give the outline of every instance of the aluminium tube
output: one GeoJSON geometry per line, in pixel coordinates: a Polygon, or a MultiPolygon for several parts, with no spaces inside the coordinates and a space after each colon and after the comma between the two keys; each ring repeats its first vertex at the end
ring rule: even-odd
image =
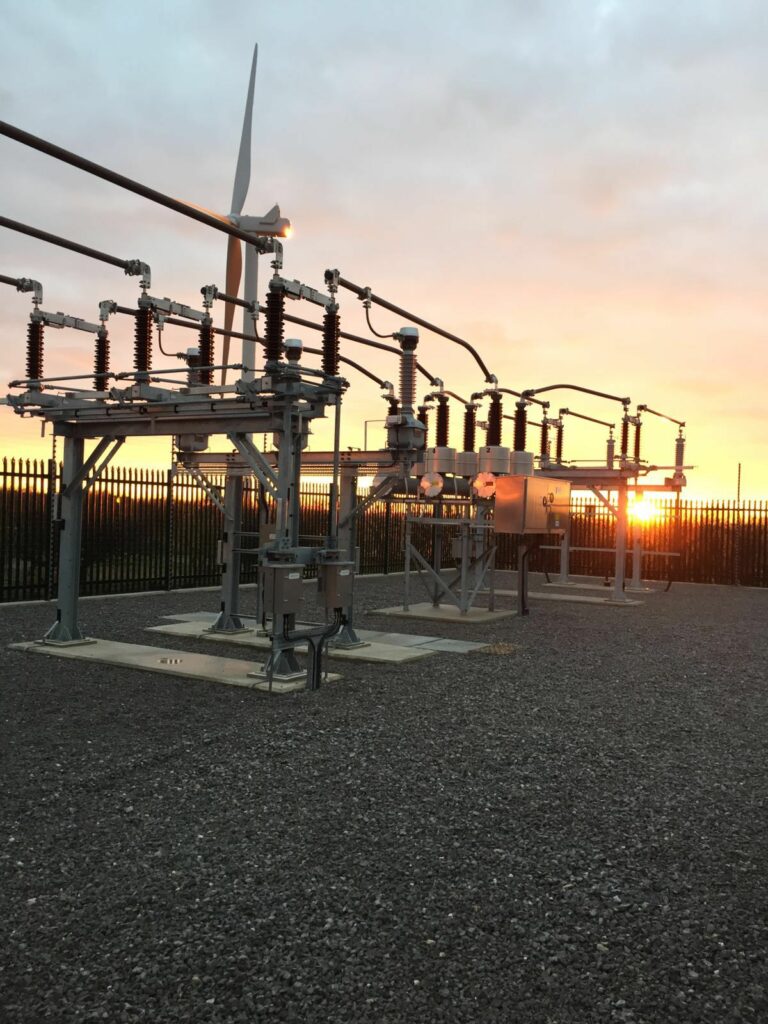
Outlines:
{"type": "MultiPolygon", "coordinates": [[[[474,358],[483,372],[486,382],[496,384],[496,377],[491,374],[478,352],[469,342],[397,306],[361,287],[339,276],[338,284],[355,294],[360,298],[365,298],[395,314],[402,317],[420,326],[465,348],[474,358]]],[[[327,275],[334,272],[326,271],[327,275]]]]}

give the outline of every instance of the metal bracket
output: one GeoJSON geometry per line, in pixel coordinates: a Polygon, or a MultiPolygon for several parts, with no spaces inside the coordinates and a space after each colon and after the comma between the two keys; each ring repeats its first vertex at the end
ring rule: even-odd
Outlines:
{"type": "Polygon", "coordinates": [[[31,315],[32,320],[44,323],[47,326],[59,329],[67,327],[91,333],[95,333],[99,331],[102,325],[90,323],[80,318],[70,316],[60,312],[53,313],[37,309],[31,315]]]}
{"type": "Polygon", "coordinates": [[[125,441],[125,437],[118,437],[113,440],[109,438],[102,438],[76,475],[62,492],[62,496],[68,498],[84,483],[83,491],[87,491],[99,478],[116,453],[125,441]],[[97,467],[97,464],[110,445],[112,443],[112,448],[97,467]]]}
{"type": "Polygon", "coordinates": [[[187,471],[216,507],[224,514],[226,514],[225,506],[221,499],[221,495],[209,482],[203,473],[193,465],[182,463],[187,471]]]}
{"type": "MultiPolygon", "coordinates": [[[[441,577],[412,543],[408,542],[406,548],[406,559],[415,558],[417,565],[417,573],[422,583],[424,582],[421,576],[422,569],[426,571],[428,575],[438,586],[440,595],[449,600],[461,611],[461,600],[452,590],[450,584],[445,581],[441,577]]],[[[428,587],[424,584],[430,600],[433,596],[428,587]]]]}
{"type": "Polygon", "coordinates": [[[618,517],[618,508],[610,502],[609,499],[605,498],[599,490],[595,487],[590,486],[589,489],[608,510],[616,517],[618,517]]]}
{"type": "Polygon", "coordinates": [[[148,295],[144,295],[140,300],[140,306],[150,306],[155,314],[175,315],[199,322],[203,321],[208,314],[204,312],[197,311],[187,305],[175,302],[167,297],[163,298],[159,298],[148,295]]]}
{"type": "Polygon", "coordinates": [[[338,523],[338,528],[341,529],[348,525],[351,520],[363,512],[374,503],[381,498],[385,497],[392,489],[392,483],[391,476],[387,476],[371,494],[362,501],[355,505],[353,509],[338,523]]]}
{"type": "Polygon", "coordinates": [[[277,499],[278,495],[277,477],[269,463],[248,438],[245,434],[228,433],[227,436],[264,487],[271,497],[277,499]]]}
{"type": "Polygon", "coordinates": [[[276,278],[288,298],[295,299],[303,299],[312,303],[325,307],[333,304],[333,298],[320,292],[317,290],[297,280],[288,280],[281,277],[276,278]]]}

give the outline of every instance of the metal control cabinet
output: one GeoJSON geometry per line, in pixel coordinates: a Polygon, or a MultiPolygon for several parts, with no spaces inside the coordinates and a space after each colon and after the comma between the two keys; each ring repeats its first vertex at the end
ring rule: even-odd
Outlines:
{"type": "Polygon", "coordinates": [[[322,598],[325,608],[330,610],[346,607],[352,603],[354,578],[354,562],[338,562],[320,563],[317,568],[318,574],[318,592],[322,598]]]}
{"type": "Polygon", "coordinates": [[[262,565],[265,581],[265,607],[276,616],[295,614],[300,611],[303,597],[303,573],[301,564],[277,565],[268,564],[262,565]]]}
{"type": "Polygon", "coordinates": [[[563,480],[523,475],[499,476],[496,481],[495,510],[494,526],[497,533],[507,533],[519,535],[564,532],[568,521],[570,502],[570,482],[563,480]]]}

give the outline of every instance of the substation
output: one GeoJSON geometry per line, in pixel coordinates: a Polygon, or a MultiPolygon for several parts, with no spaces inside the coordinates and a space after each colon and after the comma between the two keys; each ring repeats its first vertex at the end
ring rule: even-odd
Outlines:
{"type": "MultiPolygon", "coordinates": [[[[625,579],[630,496],[658,492],[680,494],[686,483],[684,422],[629,398],[575,382],[505,388],[472,343],[348,279],[337,269],[318,270],[317,280],[306,284],[284,275],[284,243],[291,225],[276,206],[261,218],[242,214],[250,178],[250,136],[255,56],[230,214],[221,216],[192,207],[1,121],[1,134],[228,235],[225,285],[203,284],[199,309],[155,294],[150,267],[139,259],[126,260],[0,216],[0,226],[109,264],[138,280],[135,306],[101,299],[87,316],[47,311],[44,288],[29,276],[0,275],[0,283],[31,297],[24,376],[12,381],[5,401],[20,417],[41,419],[63,443],[63,476],[55,514],[60,551],[56,618],[43,638],[20,646],[28,650],[214,679],[277,692],[303,687],[316,690],[327,675],[327,657],[389,661],[423,657],[441,645],[398,644],[396,635],[370,640],[355,619],[356,521],[361,512],[375,501],[412,500],[406,520],[402,606],[381,610],[394,617],[440,622],[483,622],[516,614],[495,607],[498,594],[515,595],[517,615],[528,615],[528,558],[536,546],[556,546],[560,556],[556,587],[584,588],[570,578],[571,535],[569,511],[572,492],[589,491],[616,516],[615,568],[610,592],[575,599],[630,607],[642,587],[642,549],[633,543],[631,579],[625,579]],[[205,656],[143,645],[115,644],[84,636],[78,620],[83,499],[119,449],[133,437],[172,437],[176,472],[188,474],[221,510],[224,524],[217,559],[222,571],[219,610],[211,622],[183,621],[152,628],[177,636],[196,636],[264,652],[263,663],[205,656]],[[386,408],[386,446],[351,452],[340,447],[344,395],[362,376],[378,386],[386,408]],[[420,362],[420,338],[426,332],[465,349],[477,367],[476,390],[459,395],[420,362]],[[85,333],[93,341],[93,374],[50,377],[45,372],[45,339],[54,328],[85,333]],[[300,544],[300,480],[304,471],[326,471],[332,481],[327,535],[316,545],[300,544]],[[564,457],[568,418],[583,419],[606,431],[589,463],[575,464],[564,457]],[[669,457],[656,463],[644,458],[641,443],[644,418],[652,416],[670,421],[669,457]],[[499,535],[514,537],[518,555],[517,591],[498,591],[494,578],[499,535]],[[109,332],[115,317],[130,321],[135,339],[130,363],[114,367],[109,332]],[[601,420],[551,401],[565,392],[601,400],[612,414],[601,420]],[[242,529],[243,481],[255,479],[261,499],[258,530],[242,529]],[[259,566],[254,614],[244,615],[239,569],[244,558],[259,566]],[[333,420],[334,448],[323,452],[307,451],[310,426],[322,416],[333,420]],[[370,335],[365,337],[342,330],[342,302],[362,303],[370,335]],[[394,384],[373,374],[359,354],[367,346],[390,353],[394,384]],[[326,614],[323,622],[304,622],[304,601],[310,568],[326,614]],[[169,352],[163,342],[167,325],[195,332],[184,352],[169,352]],[[391,335],[377,331],[371,317],[373,306],[398,317],[403,325],[391,335]],[[451,413],[461,417],[461,448],[451,445],[451,413]],[[357,486],[360,475],[375,477],[369,493],[361,502],[357,486]],[[290,307],[317,307],[314,320],[286,312],[290,307]],[[227,450],[210,450],[215,435],[227,438],[227,450]],[[303,343],[308,331],[320,335],[317,348],[303,343]],[[254,434],[272,439],[264,451],[254,442],[254,434]],[[214,326],[214,315],[223,308],[223,327],[214,326]],[[241,331],[233,330],[237,310],[242,312],[241,331]],[[512,444],[504,444],[505,426],[511,428],[512,444]],[[212,481],[224,476],[223,493],[212,481]],[[235,342],[240,358],[229,359],[235,342]],[[306,650],[305,668],[296,652],[306,650]]],[[[470,651],[479,645],[452,641],[451,651],[470,651]]]]}

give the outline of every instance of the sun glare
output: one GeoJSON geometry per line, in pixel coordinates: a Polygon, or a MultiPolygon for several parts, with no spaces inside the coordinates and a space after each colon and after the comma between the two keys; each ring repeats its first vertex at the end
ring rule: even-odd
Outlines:
{"type": "Polygon", "coordinates": [[[661,511],[654,502],[647,498],[639,498],[629,504],[629,517],[634,521],[642,523],[653,521],[661,516],[661,511]]]}

